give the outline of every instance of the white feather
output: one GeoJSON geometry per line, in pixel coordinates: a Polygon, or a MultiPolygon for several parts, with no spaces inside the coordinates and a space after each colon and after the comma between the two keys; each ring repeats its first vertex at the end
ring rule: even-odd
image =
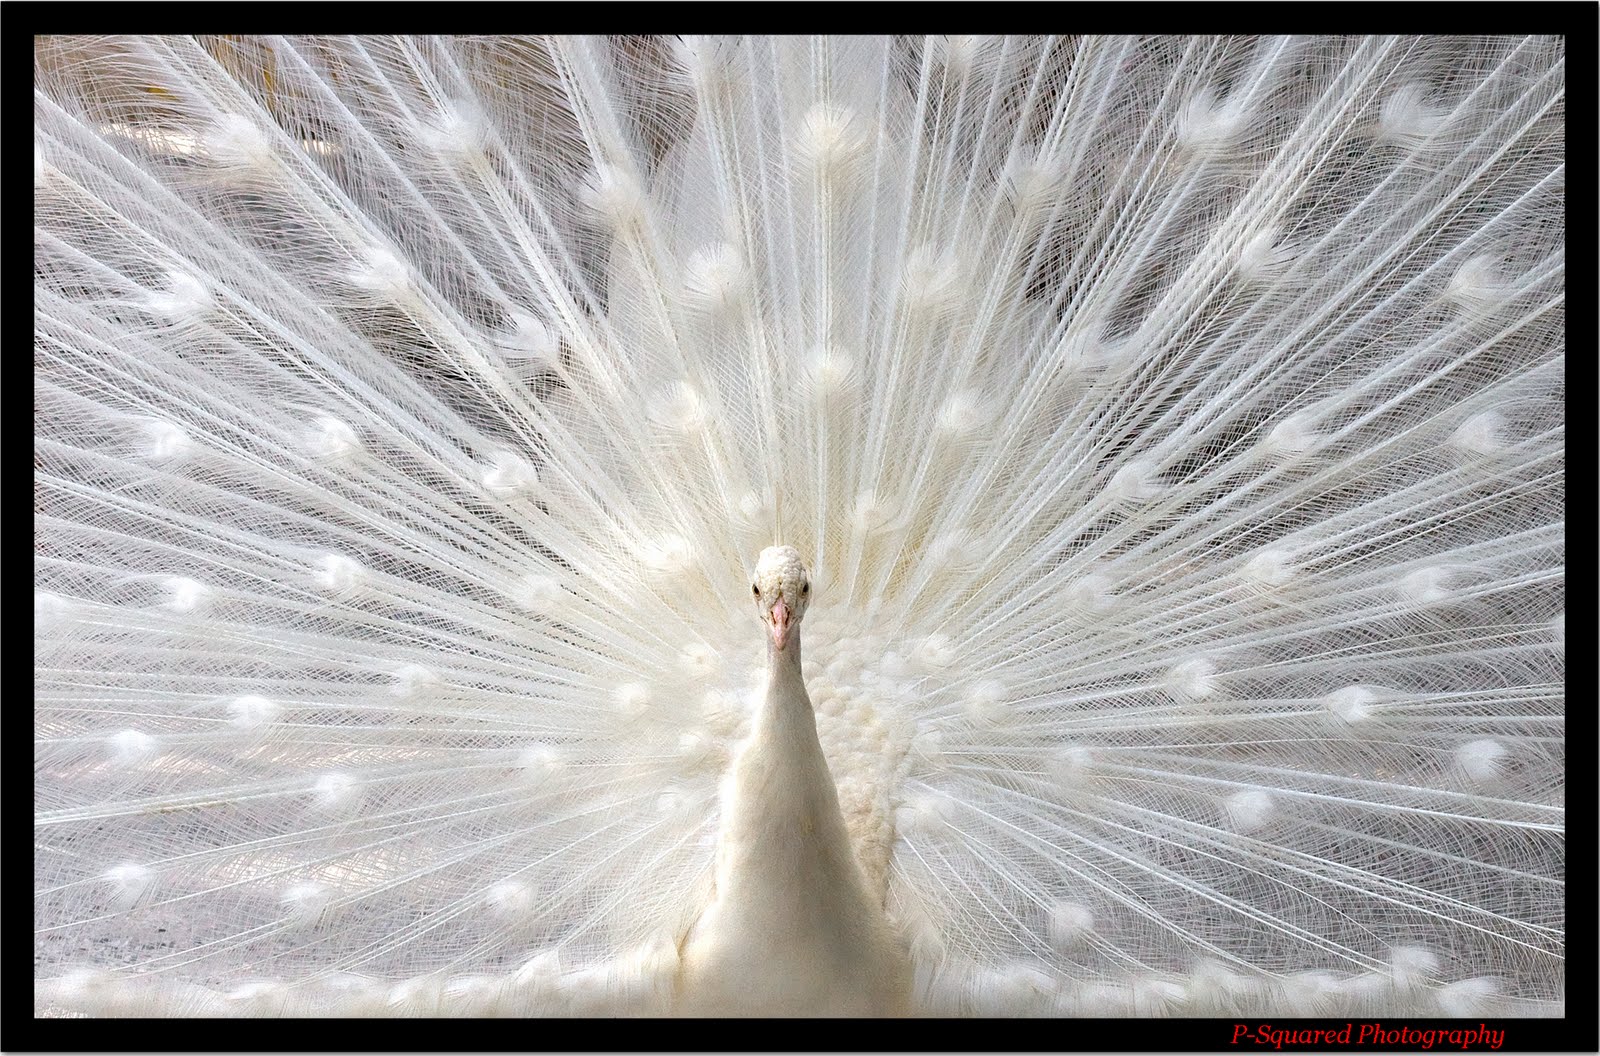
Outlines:
{"type": "Polygon", "coordinates": [[[194,38],[38,39],[35,43],[35,918],[38,1000],[108,1015],[557,1015],[793,1012],[1269,1016],[1550,1015],[1564,1002],[1564,40],[1560,38],[194,38]],[[770,680],[748,574],[774,541],[795,547],[778,580],[804,594],[804,665],[770,680]]]}

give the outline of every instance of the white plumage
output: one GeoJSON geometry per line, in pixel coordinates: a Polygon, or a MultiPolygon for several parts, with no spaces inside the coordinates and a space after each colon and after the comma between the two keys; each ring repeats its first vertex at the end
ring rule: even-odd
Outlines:
{"type": "Polygon", "coordinates": [[[1552,1014],[1563,1008],[1564,58],[1560,39],[363,39],[40,39],[36,46],[36,993],[41,1005],[109,1014],[1552,1014]]]}
{"type": "MultiPolygon", "coordinates": [[[[870,815],[853,814],[859,831],[850,832],[818,735],[816,719],[802,678],[801,625],[810,592],[809,577],[796,549],[785,546],[765,549],[756,567],[752,594],[773,639],[767,654],[767,681],[751,720],[751,734],[739,750],[723,786],[712,900],[683,941],[678,986],[683,1010],[710,1015],[739,1013],[775,1016],[899,1015],[907,1012],[910,984],[908,956],[884,915],[884,872],[876,857],[870,815]]],[[[847,774],[871,763],[836,751],[835,761],[847,774]]]]}

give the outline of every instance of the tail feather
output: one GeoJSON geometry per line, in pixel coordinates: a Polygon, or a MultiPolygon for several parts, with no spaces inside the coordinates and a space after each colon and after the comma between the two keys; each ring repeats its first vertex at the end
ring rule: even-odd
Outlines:
{"type": "Polygon", "coordinates": [[[707,897],[719,780],[758,690],[760,640],[747,614],[750,561],[771,542],[797,546],[815,577],[805,677],[856,851],[913,956],[925,1009],[959,1012],[1547,1011],[1560,1005],[1564,943],[1564,44],[1550,38],[488,40],[83,38],[40,40],[35,85],[36,942],[49,1001],[179,1013],[669,1010],[676,949],[707,897]]]}

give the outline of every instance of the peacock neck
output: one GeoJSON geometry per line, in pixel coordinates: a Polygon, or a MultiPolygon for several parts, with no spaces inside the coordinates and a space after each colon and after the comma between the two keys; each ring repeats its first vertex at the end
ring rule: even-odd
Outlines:
{"type": "Polygon", "coordinates": [[[814,727],[814,717],[802,675],[800,628],[795,628],[785,649],[779,650],[769,640],[766,645],[768,678],[766,699],[760,714],[764,725],[774,721],[803,719],[814,727]]]}
{"type": "Polygon", "coordinates": [[[817,732],[815,716],[802,679],[800,642],[794,634],[782,651],[767,643],[768,689],[723,790],[714,898],[682,946],[680,992],[692,996],[686,1014],[794,1016],[900,1014],[905,1006],[905,961],[888,928],[880,899],[867,891],[817,732]]]}

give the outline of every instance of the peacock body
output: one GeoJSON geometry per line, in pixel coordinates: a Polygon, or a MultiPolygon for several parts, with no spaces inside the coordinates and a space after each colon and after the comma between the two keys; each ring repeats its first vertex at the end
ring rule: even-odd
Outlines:
{"type": "Polygon", "coordinates": [[[38,1002],[109,1015],[866,1014],[1554,1014],[1563,1006],[1564,58],[1560,39],[432,39],[41,39],[35,47],[36,948],[38,1002]]]}

